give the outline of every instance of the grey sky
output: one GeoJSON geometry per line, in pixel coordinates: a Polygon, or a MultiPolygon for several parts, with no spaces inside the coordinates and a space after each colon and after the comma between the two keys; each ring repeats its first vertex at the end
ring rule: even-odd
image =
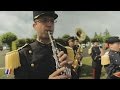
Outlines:
{"type": "MultiPolygon", "coordinates": [[[[108,29],[111,34],[115,36],[115,35],[120,36],[120,11],[56,11],[56,12],[59,16],[60,17],[56,20],[58,21],[55,25],[55,31],[54,36],[57,37],[59,36],[60,37],[64,35],[65,34],[75,35],[75,28],[81,27],[88,35],[88,36],[92,37],[94,34],[94,32],[101,33],[99,32],[104,32],[106,28],[108,29]]],[[[0,11],[0,35],[7,32],[12,32],[14,33],[20,38],[32,37],[35,32],[32,26],[32,11],[0,11]]]]}

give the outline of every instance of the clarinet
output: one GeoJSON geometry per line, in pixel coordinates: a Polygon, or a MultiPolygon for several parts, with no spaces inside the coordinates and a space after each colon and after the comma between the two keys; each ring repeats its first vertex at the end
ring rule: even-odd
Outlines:
{"type": "MultiPolygon", "coordinates": [[[[52,34],[49,30],[48,32],[49,38],[51,43],[53,54],[53,56],[55,60],[56,65],[56,69],[57,69],[61,68],[58,56],[56,55],[60,52],[59,49],[58,50],[57,45],[55,39],[54,39],[52,34]]],[[[66,68],[64,72],[62,74],[71,76],[71,69],[68,64],[68,68],[66,65],[66,68]]]]}

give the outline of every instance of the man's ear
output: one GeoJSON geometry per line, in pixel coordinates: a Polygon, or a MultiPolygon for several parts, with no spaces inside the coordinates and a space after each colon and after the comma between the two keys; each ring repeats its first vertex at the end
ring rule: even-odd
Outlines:
{"type": "Polygon", "coordinates": [[[36,25],[36,24],[34,21],[33,26],[34,29],[36,25]]]}
{"type": "Polygon", "coordinates": [[[109,44],[109,47],[112,48],[112,44],[109,44]]]}

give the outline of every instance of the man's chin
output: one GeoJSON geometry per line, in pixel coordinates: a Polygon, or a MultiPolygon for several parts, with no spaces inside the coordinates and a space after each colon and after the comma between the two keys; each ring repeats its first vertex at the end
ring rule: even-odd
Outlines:
{"type": "Polygon", "coordinates": [[[44,38],[42,39],[49,39],[49,36],[47,35],[42,37],[44,38]]]}

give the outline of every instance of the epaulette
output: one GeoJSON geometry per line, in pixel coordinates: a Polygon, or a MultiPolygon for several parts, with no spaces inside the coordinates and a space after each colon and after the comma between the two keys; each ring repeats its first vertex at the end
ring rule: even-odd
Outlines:
{"type": "Polygon", "coordinates": [[[71,47],[67,46],[65,47],[67,50],[67,54],[69,58],[73,61],[73,64],[72,65],[74,69],[76,69],[78,65],[78,61],[79,60],[75,59],[75,55],[73,49],[71,47]]]}
{"type": "Polygon", "coordinates": [[[21,50],[29,45],[30,44],[25,44],[25,45],[16,50],[6,53],[5,58],[5,73],[8,74],[13,74],[14,73],[14,69],[15,69],[21,66],[20,62],[19,51],[20,50],[21,50]]]}
{"type": "Polygon", "coordinates": [[[5,73],[7,74],[11,74],[15,71],[13,70],[21,66],[20,61],[19,54],[18,50],[16,50],[6,53],[5,58],[5,73]]]}
{"type": "Polygon", "coordinates": [[[101,57],[101,65],[106,65],[110,64],[109,52],[107,52],[102,56],[101,57]]]}
{"type": "Polygon", "coordinates": [[[88,51],[89,56],[92,52],[92,45],[88,50],[88,51]]]}
{"type": "Polygon", "coordinates": [[[74,60],[74,55],[75,57],[73,49],[70,47],[66,46],[65,49],[66,47],[68,57],[73,60],[74,60]]]}

